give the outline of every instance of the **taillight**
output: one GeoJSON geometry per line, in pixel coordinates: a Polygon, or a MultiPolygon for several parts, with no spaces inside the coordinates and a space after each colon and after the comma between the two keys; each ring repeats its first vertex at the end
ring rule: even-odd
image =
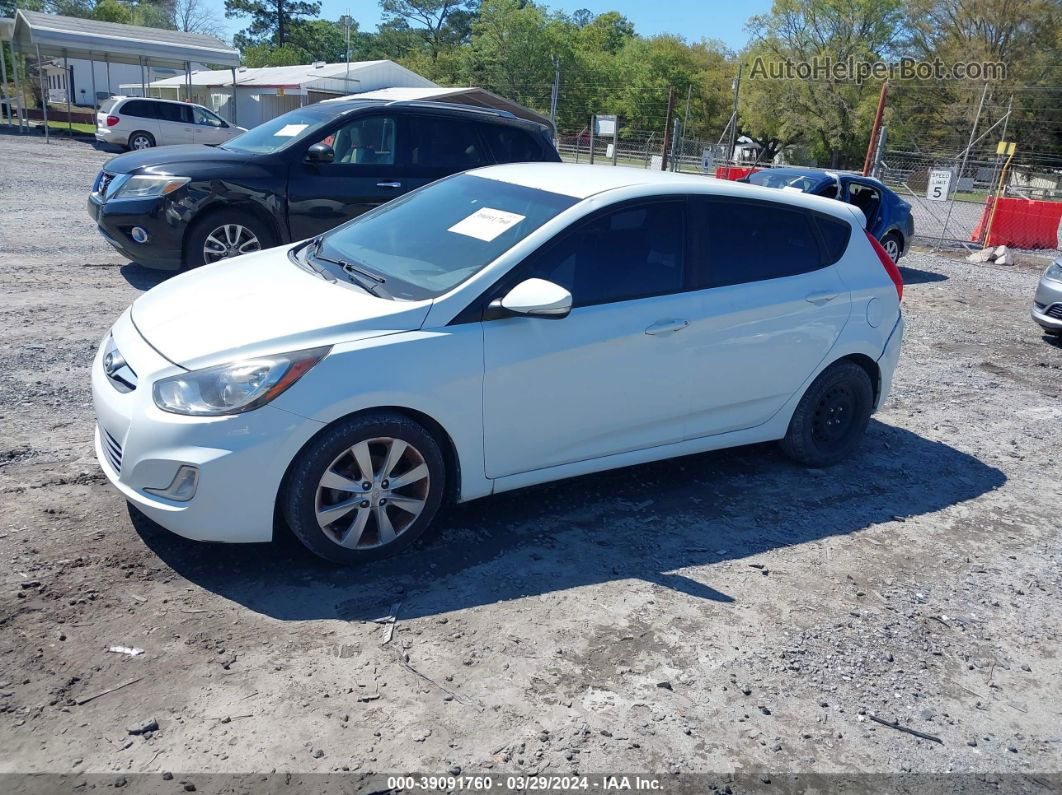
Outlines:
{"type": "Polygon", "coordinates": [[[869,241],[882,264],[895,286],[899,299],[902,300],[903,292],[903,281],[902,276],[897,266],[877,239],[864,229],[867,238],[869,241]]]}
{"type": "Polygon", "coordinates": [[[112,127],[118,124],[120,120],[119,116],[109,115],[106,118],[106,123],[108,127],[112,127]]]}

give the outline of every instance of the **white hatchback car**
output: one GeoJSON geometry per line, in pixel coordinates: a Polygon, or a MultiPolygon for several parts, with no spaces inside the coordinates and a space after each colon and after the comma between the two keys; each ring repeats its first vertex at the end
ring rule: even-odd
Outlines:
{"type": "Polygon", "coordinates": [[[219,145],[247,130],[231,124],[207,108],[192,103],[141,97],[115,97],[104,102],[97,114],[96,141],[137,150],[166,145],[185,144],[219,145]]]}
{"type": "Polygon", "coordinates": [[[323,557],[345,563],[380,557],[405,548],[424,532],[444,499],[463,501],[551,480],[724,447],[778,440],[792,457],[813,466],[833,465],[856,448],[872,413],[886,397],[900,348],[902,280],[888,256],[865,231],[859,210],[824,198],[670,173],[559,164],[520,164],[485,168],[437,181],[313,239],[228,260],[178,276],[143,295],[123,314],[103,341],[92,368],[97,456],[109,480],[143,513],[176,533],[194,539],[235,542],[268,541],[278,513],[307,547],[323,557]]]}

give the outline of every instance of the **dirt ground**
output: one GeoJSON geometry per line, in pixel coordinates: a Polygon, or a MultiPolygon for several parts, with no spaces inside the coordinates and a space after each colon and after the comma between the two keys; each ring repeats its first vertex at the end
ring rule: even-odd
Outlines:
{"type": "Polygon", "coordinates": [[[796,468],[769,445],[685,458],[512,493],[450,509],[430,540],[396,560],[346,571],[318,562],[286,538],[269,545],[223,546],[184,541],[131,514],[93,460],[89,365],[96,345],[120,311],[160,277],[124,261],[99,238],[83,207],[93,178],[108,155],[85,144],[0,136],[0,620],[0,772],[429,772],[929,772],[1056,774],[1062,769],[1062,663],[1060,659],[1062,346],[1043,337],[1027,315],[1039,270],[970,264],[917,252],[905,260],[907,334],[891,397],[854,460],[824,472],[796,468]],[[159,728],[138,736],[126,729],[150,718],[159,728]],[[939,743],[874,721],[873,716],[937,738],[939,743]],[[396,625],[372,623],[398,603],[396,625]],[[144,649],[137,657],[107,651],[115,644],[144,649]]]}

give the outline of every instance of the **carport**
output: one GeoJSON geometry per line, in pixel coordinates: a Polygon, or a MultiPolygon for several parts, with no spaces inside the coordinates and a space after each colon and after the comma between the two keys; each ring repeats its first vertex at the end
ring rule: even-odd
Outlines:
{"type": "MultiPolygon", "coordinates": [[[[231,68],[234,78],[240,57],[238,51],[212,36],[41,13],[18,9],[14,18],[0,25],[0,47],[6,41],[11,49],[15,71],[16,102],[20,128],[26,121],[26,110],[22,105],[19,57],[35,57],[38,63],[48,59],[62,59],[65,66],[69,58],[80,58],[91,62],[102,61],[107,65],[107,91],[111,91],[109,69],[111,63],[140,65],[142,87],[148,84],[147,70],[154,66],[182,69],[186,76],[191,73],[191,63],[206,63],[231,68]]],[[[42,109],[46,140],[48,136],[47,90],[42,82],[42,109]]],[[[94,65],[92,70],[93,98],[96,94],[96,74],[94,65]]],[[[68,124],[72,126],[68,102],[67,108],[68,124]]]]}

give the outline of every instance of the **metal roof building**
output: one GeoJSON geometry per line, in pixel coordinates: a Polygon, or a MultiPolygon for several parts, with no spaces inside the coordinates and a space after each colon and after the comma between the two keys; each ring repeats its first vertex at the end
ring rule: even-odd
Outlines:
{"type": "MultiPolygon", "coordinates": [[[[251,68],[242,66],[234,72],[227,70],[199,70],[188,75],[156,80],[147,84],[147,94],[161,98],[187,99],[210,108],[227,117],[237,116],[242,126],[251,127],[300,106],[343,95],[357,94],[387,87],[401,86],[424,90],[438,87],[432,81],[390,60],[369,61],[331,64],[321,62],[305,65],[251,68]],[[237,105],[231,108],[232,97],[237,105]]],[[[120,87],[129,94],[140,94],[140,84],[125,84],[120,87]]]]}
{"type": "MultiPolygon", "coordinates": [[[[239,52],[218,39],[205,35],[41,13],[19,9],[12,20],[0,23],[0,46],[6,41],[14,56],[16,92],[15,103],[19,109],[20,125],[25,116],[21,103],[21,81],[28,78],[19,67],[19,55],[34,58],[39,62],[49,59],[67,60],[72,58],[118,64],[137,64],[145,76],[141,82],[147,82],[145,69],[155,66],[177,68],[190,72],[191,63],[204,63],[235,68],[239,63],[239,52]]],[[[48,95],[42,83],[42,94],[48,95]]],[[[0,76],[6,82],[6,76],[0,76]]]]}

